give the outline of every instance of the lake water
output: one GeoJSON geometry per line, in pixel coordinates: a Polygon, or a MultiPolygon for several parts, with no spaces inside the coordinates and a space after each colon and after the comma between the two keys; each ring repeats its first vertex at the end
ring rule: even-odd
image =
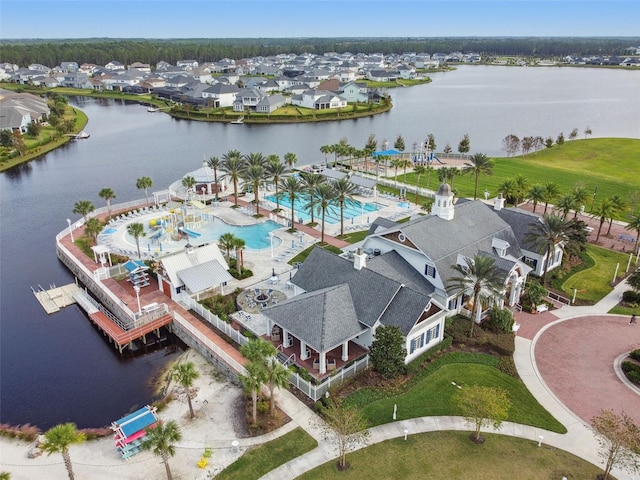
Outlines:
{"type": "Polygon", "coordinates": [[[502,157],[501,142],[507,134],[553,136],[577,128],[581,138],[585,127],[591,127],[593,137],[640,137],[640,71],[563,68],[523,68],[464,66],[453,72],[433,74],[431,85],[390,90],[395,107],[388,113],[370,118],[331,123],[288,125],[222,125],[175,120],[162,113],[149,114],[143,106],[110,100],[77,98],[72,101],[91,118],[86,128],[92,138],[67,145],[34,161],[0,174],[0,421],[14,424],[31,423],[45,428],[64,421],[75,421],[80,427],[103,426],[151,400],[154,388],[150,381],[170,359],[161,351],[133,359],[121,359],[75,305],[48,317],[31,294],[30,286],[71,283],[74,279],[55,256],[54,236],[66,226],[76,200],[90,200],[97,206],[105,205],[96,193],[108,186],[118,195],[114,203],[144,196],[134,185],[138,177],[151,176],[155,189],[163,189],[189,171],[199,168],[203,159],[235,149],[245,153],[279,154],[296,153],[300,165],[323,162],[319,147],[337,142],[345,136],[352,145],[363,148],[370,133],[393,144],[398,134],[403,134],[407,149],[434,133],[439,151],[448,142],[455,150],[464,133],[470,134],[471,151],[502,157]]]}

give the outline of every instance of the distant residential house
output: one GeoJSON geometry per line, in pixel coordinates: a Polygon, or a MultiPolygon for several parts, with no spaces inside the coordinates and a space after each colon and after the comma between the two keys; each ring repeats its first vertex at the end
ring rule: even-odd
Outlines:
{"type": "Polygon", "coordinates": [[[51,68],[41,64],[33,63],[35,64],[30,64],[27,68],[30,70],[43,72],[41,73],[45,74],[50,74],[52,70],[51,68]]]}
{"type": "Polygon", "coordinates": [[[369,97],[368,88],[366,82],[357,82],[349,81],[351,82],[341,83],[338,90],[339,95],[347,100],[347,102],[352,103],[361,102],[366,103],[369,97]]]}
{"type": "Polygon", "coordinates": [[[416,74],[415,68],[412,67],[407,65],[400,65],[396,70],[399,78],[407,80],[415,78],[416,74]]]}
{"type": "Polygon", "coordinates": [[[60,67],[64,72],[69,73],[77,72],[79,69],[78,63],[74,62],[60,62],[60,67]]]}
{"type": "Polygon", "coordinates": [[[134,62],[128,66],[129,70],[133,69],[144,72],[149,73],[151,72],[151,69],[150,64],[147,64],[139,62],[134,62]]]}
{"type": "Polygon", "coordinates": [[[208,101],[213,101],[212,105],[214,108],[223,107],[228,107],[232,106],[240,89],[234,85],[229,85],[217,83],[211,86],[210,86],[203,91],[202,96],[204,98],[208,101]]]}
{"type": "Polygon", "coordinates": [[[116,61],[115,60],[110,62],[105,65],[105,68],[112,71],[123,70],[125,70],[125,66],[121,63],[118,61],[116,61]]]}
{"type": "Polygon", "coordinates": [[[10,78],[10,82],[22,84],[27,84],[34,78],[42,76],[42,72],[38,70],[31,70],[24,68],[20,68],[14,72],[10,78]]]}
{"type": "Polygon", "coordinates": [[[165,61],[160,61],[156,63],[156,72],[162,72],[167,71],[168,68],[172,66],[171,64],[165,61]]]}
{"type": "Polygon", "coordinates": [[[49,114],[50,110],[45,100],[38,96],[27,93],[18,93],[3,89],[0,89],[0,130],[18,130],[24,134],[32,121],[41,121],[43,117],[49,114]]]}
{"type": "Polygon", "coordinates": [[[54,88],[60,86],[59,82],[56,78],[49,76],[42,76],[38,77],[34,77],[32,80],[32,84],[36,86],[41,86],[50,88],[54,88]]]}
{"type": "Polygon", "coordinates": [[[371,70],[366,73],[366,78],[372,81],[381,82],[391,82],[395,81],[398,77],[398,73],[396,72],[384,70],[371,70]]]}
{"type": "Polygon", "coordinates": [[[182,68],[187,71],[190,71],[199,66],[199,63],[195,60],[188,59],[190,60],[180,60],[176,62],[176,66],[182,68]]]}
{"type": "Polygon", "coordinates": [[[347,106],[347,100],[335,93],[323,90],[308,89],[299,96],[294,96],[291,100],[292,105],[318,110],[326,109],[343,108],[347,106]]]}
{"type": "Polygon", "coordinates": [[[210,67],[196,67],[191,70],[191,75],[198,81],[202,83],[211,83],[213,79],[210,67]]]}
{"type": "Polygon", "coordinates": [[[626,57],[621,63],[620,61],[620,65],[625,66],[636,67],[640,67],[640,61],[638,58],[632,57],[626,57]]]}
{"type": "Polygon", "coordinates": [[[174,75],[166,79],[165,84],[167,87],[174,88],[179,88],[184,86],[193,81],[193,77],[187,74],[177,74],[179,75],[174,75]]]}
{"type": "Polygon", "coordinates": [[[239,112],[244,111],[248,108],[249,109],[254,110],[258,104],[266,95],[258,90],[257,88],[243,88],[237,93],[236,98],[233,104],[233,110],[239,112]]]}
{"type": "Polygon", "coordinates": [[[63,80],[60,82],[61,86],[65,87],[81,89],[91,89],[93,88],[89,81],[88,75],[80,72],[74,72],[65,74],[63,80]]]}
{"type": "Polygon", "coordinates": [[[95,64],[87,63],[82,63],[84,64],[80,65],[78,71],[79,71],[88,75],[92,75],[99,69],[105,67],[101,67],[95,64]]]}
{"type": "Polygon", "coordinates": [[[265,97],[260,100],[256,106],[256,112],[269,114],[282,107],[286,104],[286,100],[284,96],[279,94],[265,96],[265,97]]]}

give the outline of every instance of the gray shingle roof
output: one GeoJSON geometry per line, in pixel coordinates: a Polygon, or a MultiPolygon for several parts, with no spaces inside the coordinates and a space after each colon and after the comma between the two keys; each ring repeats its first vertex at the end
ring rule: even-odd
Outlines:
{"type": "Polygon", "coordinates": [[[262,313],[271,318],[274,322],[305,342],[316,351],[327,351],[339,345],[364,332],[365,330],[358,320],[352,300],[350,289],[346,283],[321,290],[303,294],[276,305],[263,310],[262,313]]]}
{"type": "Polygon", "coordinates": [[[367,268],[396,281],[421,294],[427,296],[434,292],[434,287],[412,266],[399,254],[394,249],[379,256],[375,256],[371,259],[367,261],[367,268]]]}
{"type": "Polygon", "coordinates": [[[400,289],[394,300],[389,306],[379,321],[385,326],[397,326],[406,337],[429,304],[429,298],[411,289],[405,287],[400,289]]]}
{"type": "MultiPolygon", "coordinates": [[[[517,208],[510,208],[506,209],[502,209],[496,212],[502,219],[510,225],[521,246],[531,251],[536,251],[535,247],[525,240],[526,236],[532,229],[536,222],[540,219],[539,215],[517,208]]],[[[538,250],[544,251],[544,248],[538,250]]]]}

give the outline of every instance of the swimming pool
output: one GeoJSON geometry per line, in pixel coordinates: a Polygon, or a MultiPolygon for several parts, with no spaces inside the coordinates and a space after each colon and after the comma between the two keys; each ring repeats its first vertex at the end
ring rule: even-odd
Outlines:
{"type": "MultiPolygon", "coordinates": [[[[251,250],[263,250],[271,247],[271,238],[269,233],[282,227],[274,221],[268,221],[258,224],[241,226],[228,224],[216,217],[213,222],[204,222],[201,228],[192,228],[188,230],[196,235],[189,235],[189,242],[194,246],[218,242],[220,236],[225,233],[231,233],[237,237],[242,238],[246,243],[245,248],[251,250]]],[[[165,232],[160,238],[160,243],[153,238],[160,230],[149,226],[149,221],[144,222],[146,236],[140,238],[140,248],[157,250],[161,243],[163,251],[173,251],[184,247],[185,240],[173,241],[169,232],[165,232]]],[[[132,245],[136,245],[135,239],[127,233],[125,228],[124,239],[132,245]]],[[[282,243],[280,238],[274,236],[273,241],[274,248],[282,243]]]]}
{"type": "MultiPolygon", "coordinates": [[[[343,216],[345,221],[357,217],[379,210],[385,206],[381,204],[373,202],[369,203],[363,203],[356,200],[347,199],[345,203],[343,216]]],[[[309,201],[309,196],[305,195],[298,198],[294,201],[294,207],[296,220],[301,219],[304,221],[310,220],[311,216],[308,211],[303,208],[309,201]]],[[[328,207],[325,213],[325,222],[331,224],[335,224],[340,222],[340,209],[339,205],[333,205],[328,207]]],[[[283,207],[291,208],[291,201],[285,196],[280,201],[280,205],[283,207]]],[[[265,198],[275,204],[276,200],[275,195],[270,195],[265,198]]],[[[317,220],[321,220],[321,213],[315,213],[314,216],[317,220]]]]}

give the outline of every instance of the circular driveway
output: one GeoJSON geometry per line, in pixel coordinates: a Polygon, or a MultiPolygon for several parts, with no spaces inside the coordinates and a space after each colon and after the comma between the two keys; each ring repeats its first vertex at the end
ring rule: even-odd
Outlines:
{"type": "Polygon", "coordinates": [[[623,411],[633,418],[636,424],[640,424],[640,394],[626,385],[619,379],[614,370],[614,364],[617,357],[624,353],[640,348],[640,325],[629,325],[629,316],[581,316],[563,321],[550,326],[539,335],[534,347],[535,361],[541,377],[555,396],[575,414],[588,423],[603,409],[611,409],[618,413],[623,411]]]}

